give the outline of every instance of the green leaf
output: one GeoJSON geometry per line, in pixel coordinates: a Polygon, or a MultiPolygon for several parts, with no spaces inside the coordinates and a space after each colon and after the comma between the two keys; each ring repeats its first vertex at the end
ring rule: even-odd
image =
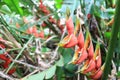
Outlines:
{"type": "Polygon", "coordinates": [[[23,80],[43,80],[45,75],[45,71],[38,73],[26,78],[22,79],[23,80]]]}
{"type": "Polygon", "coordinates": [[[57,66],[62,67],[64,65],[64,61],[62,56],[60,56],[60,60],[56,63],[57,66]]]}
{"type": "Polygon", "coordinates": [[[56,74],[57,78],[56,76],[57,79],[55,80],[65,80],[65,77],[62,76],[65,76],[64,71],[62,67],[57,67],[56,74]]]}
{"type": "Polygon", "coordinates": [[[50,50],[50,49],[46,47],[42,47],[41,50],[41,52],[49,52],[50,50]]]}
{"type": "Polygon", "coordinates": [[[5,0],[3,1],[7,4],[5,5],[8,5],[11,10],[12,11],[16,12],[16,13],[21,15],[22,17],[23,15],[23,11],[21,7],[19,5],[19,0],[5,0]]]}
{"type": "Polygon", "coordinates": [[[112,32],[105,32],[104,35],[107,39],[110,39],[111,33],[112,32]]]}
{"type": "Polygon", "coordinates": [[[56,8],[60,9],[62,5],[62,0],[55,0],[56,5],[55,3],[56,8]]]}
{"type": "Polygon", "coordinates": [[[68,49],[62,49],[62,53],[61,51],[64,61],[64,64],[66,64],[71,61],[71,60],[73,56],[72,56],[74,52],[71,48],[66,48],[68,49]]]}
{"type": "Polygon", "coordinates": [[[77,68],[77,66],[73,64],[68,64],[65,66],[65,70],[66,68],[68,72],[69,70],[70,73],[74,73],[77,68]]]}
{"type": "Polygon", "coordinates": [[[22,80],[44,80],[44,77],[46,79],[50,79],[52,76],[53,78],[53,76],[55,73],[56,69],[56,65],[55,65],[50,68],[44,71],[33,75],[28,77],[23,78],[22,80]]]}
{"type": "Polygon", "coordinates": [[[0,8],[0,12],[2,12],[6,14],[10,14],[11,12],[11,11],[7,5],[2,5],[1,10],[0,8]]]}
{"type": "Polygon", "coordinates": [[[119,79],[120,77],[120,71],[118,71],[117,76],[119,79]]]}
{"type": "MultiPolygon", "coordinates": [[[[56,70],[56,66],[55,65],[53,66],[47,70],[45,75],[45,79],[49,79],[54,75],[56,70]]],[[[39,78],[39,80],[40,80],[40,79],[39,78]]]]}

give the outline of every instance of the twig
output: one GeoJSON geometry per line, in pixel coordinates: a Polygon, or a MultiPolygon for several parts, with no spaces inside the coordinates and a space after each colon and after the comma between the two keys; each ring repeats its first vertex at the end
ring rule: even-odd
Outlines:
{"type": "Polygon", "coordinates": [[[40,70],[36,70],[27,75],[23,78],[21,80],[34,74],[40,70]]]}
{"type": "Polygon", "coordinates": [[[52,39],[58,36],[52,36],[50,37],[45,41],[40,45],[42,46],[43,45],[52,39]]]}
{"type": "Polygon", "coordinates": [[[42,69],[43,71],[43,69],[32,65],[21,61],[16,60],[12,60],[16,63],[18,63],[26,66],[29,67],[36,69],[42,69]]]}
{"type": "Polygon", "coordinates": [[[1,71],[0,72],[0,77],[2,77],[10,80],[14,80],[15,79],[5,74],[1,71]]]}

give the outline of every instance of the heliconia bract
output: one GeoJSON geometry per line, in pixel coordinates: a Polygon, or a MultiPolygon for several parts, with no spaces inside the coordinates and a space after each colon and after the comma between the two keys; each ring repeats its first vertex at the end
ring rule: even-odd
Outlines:
{"type": "Polygon", "coordinates": [[[81,50],[84,46],[84,36],[82,30],[81,30],[79,34],[77,40],[78,38],[78,45],[81,50]]]}
{"type": "Polygon", "coordinates": [[[91,59],[92,59],[94,54],[94,50],[92,41],[91,41],[89,46],[87,50],[88,52],[88,58],[91,59]]]}
{"type": "Polygon", "coordinates": [[[66,21],[66,25],[68,33],[69,34],[75,33],[74,32],[74,25],[71,17],[68,17],[70,18],[66,21]]]}
{"type": "Polygon", "coordinates": [[[81,64],[86,58],[87,60],[88,55],[87,51],[83,48],[79,51],[79,55],[80,54],[76,63],[77,64],[81,64]]]}
{"type": "Polygon", "coordinates": [[[100,45],[98,43],[96,46],[94,57],[94,59],[96,63],[96,68],[102,67],[101,66],[102,62],[101,61],[101,56],[100,49],[100,45]]]}
{"type": "Polygon", "coordinates": [[[90,60],[85,61],[85,62],[82,69],[81,70],[82,73],[85,74],[93,70],[94,68],[95,70],[95,61],[92,59],[90,60]]]}
{"type": "Polygon", "coordinates": [[[76,36],[73,34],[69,34],[71,35],[67,35],[61,42],[60,40],[59,46],[66,48],[69,48],[75,46],[78,42],[76,36]]]}

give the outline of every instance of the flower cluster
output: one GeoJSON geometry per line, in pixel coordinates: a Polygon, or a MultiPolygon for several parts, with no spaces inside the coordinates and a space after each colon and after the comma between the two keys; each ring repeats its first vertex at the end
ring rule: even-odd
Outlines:
{"type": "Polygon", "coordinates": [[[86,38],[84,41],[84,36],[82,30],[82,28],[80,31],[78,36],[77,37],[74,33],[74,25],[71,17],[69,17],[69,18],[66,22],[67,32],[68,30],[68,34],[61,42],[60,40],[59,46],[66,48],[68,48],[76,46],[78,48],[75,51],[73,58],[71,62],[72,64],[79,65],[82,63],[83,63],[83,67],[77,72],[79,72],[86,75],[88,77],[95,80],[95,79],[99,79],[101,77],[104,66],[104,64],[102,67],[101,55],[99,42],[96,46],[95,52],[94,53],[94,49],[90,33],[89,32],[88,30],[86,34],[86,38]]]}
{"type": "Polygon", "coordinates": [[[31,34],[38,38],[38,37],[43,38],[44,38],[44,31],[38,32],[37,31],[37,27],[35,26],[28,28],[27,31],[28,34],[31,34]]]}
{"type": "MultiPolygon", "coordinates": [[[[5,52],[5,50],[6,46],[4,44],[0,43],[0,49],[4,52],[0,54],[0,60],[4,61],[1,63],[0,64],[4,69],[6,69],[10,66],[8,65],[12,62],[11,59],[6,55],[9,53],[5,52]]],[[[11,69],[10,69],[8,73],[9,75],[13,74],[16,70],[17,69],[13,68],[11,69]]],[[[0,40],[0,41],[4,43],[5,43],[5,39],[4,41],[1,37],[0,40]]]]}

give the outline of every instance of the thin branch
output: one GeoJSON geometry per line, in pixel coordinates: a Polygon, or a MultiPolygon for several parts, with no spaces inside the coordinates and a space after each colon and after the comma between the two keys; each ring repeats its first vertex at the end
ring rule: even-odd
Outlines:
{"type": "Polygon", "coordinates": [[[52,39],[58,36],[52,36],[50,37],[41,44],[41,47],[43,45],[52,39]]]}
{"type": "Polygon", "coordinates": [[[0,72],[0,77],[5,78],[11,80],[15,80],[15,79],[5,74],[1,71],[0,72]]]}

